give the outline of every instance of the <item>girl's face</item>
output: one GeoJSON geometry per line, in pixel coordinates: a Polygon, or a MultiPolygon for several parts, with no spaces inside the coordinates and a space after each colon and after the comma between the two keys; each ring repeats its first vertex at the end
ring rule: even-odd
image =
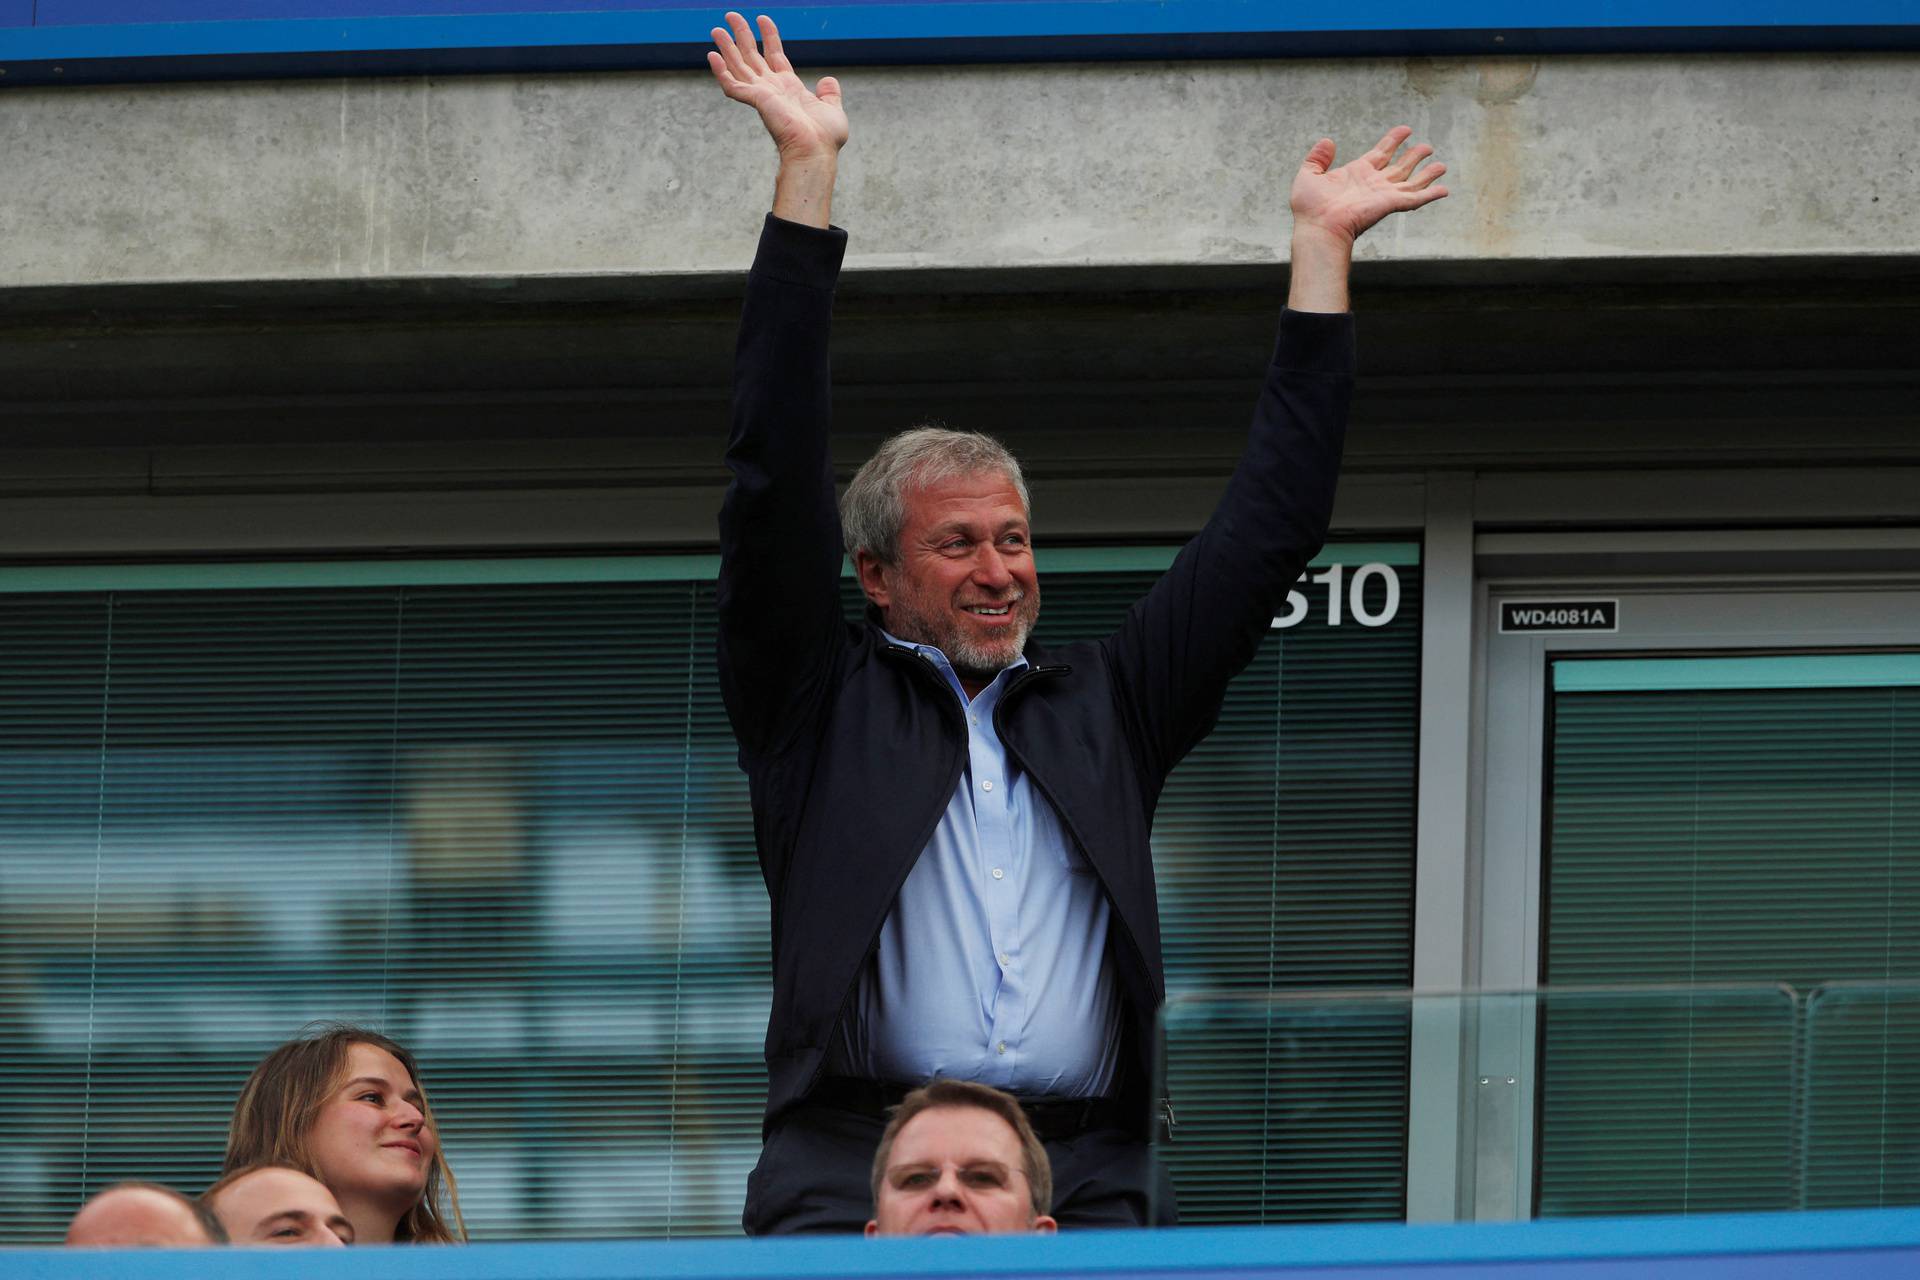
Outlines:
{"type": "Polygon", "coordinates": [[[437,1136],[425,1122],[419,1089],[401,1062],[386,1050],[363,1042],[349,1045],[344,1082],[329,1096],[315,1121],[308,1144],[321,1179],[343,1203],[372,1201],[397,1206],[402,1213],[423,1195],[436,1152],[437,1136]]]}

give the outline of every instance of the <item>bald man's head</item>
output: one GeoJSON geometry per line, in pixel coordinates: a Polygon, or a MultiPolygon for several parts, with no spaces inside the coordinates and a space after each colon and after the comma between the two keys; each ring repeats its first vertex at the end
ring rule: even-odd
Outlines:
{"type": "Polygon", "coordinates": [[[105,1189],[82,1206],[69,1225],[65,1241],[68,1246],[131,1247],[147,1246],[196,1247],[227,1243],[226,1231],[207,1209],[173,1189],[154,1183],[124,1182],[105,1189]]]}

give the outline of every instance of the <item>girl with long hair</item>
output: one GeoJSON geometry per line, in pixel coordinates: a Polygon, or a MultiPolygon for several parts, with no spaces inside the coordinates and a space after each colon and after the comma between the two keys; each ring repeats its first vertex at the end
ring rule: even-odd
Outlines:
{"type": "Polygon", "coordinates": [[[454,1177],[440,1147],[437,1126],[413,1056],[391,1038],[355,1025],[321,1024],[273,1050],[253,1071],[235,1104],[225,1159],[226,1172],[258,1164],[282,1165],[309,1173],[330,1189],[351,1223],[357,1243],[450,1243],[466,1241],[454,1177]]]}

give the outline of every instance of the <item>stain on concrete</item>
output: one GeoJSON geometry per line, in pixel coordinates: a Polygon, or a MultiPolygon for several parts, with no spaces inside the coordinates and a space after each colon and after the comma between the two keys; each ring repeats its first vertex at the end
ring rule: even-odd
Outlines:
{"type": "Polygon", "coordinates": [[[1540,63],[1517,58],[1465,60],[1411,59],[1406,64],[1406,80],[1413,92],[1429,100],[1455,103],[1469,101],[1478,108],[1472,145],[1459,164],[1449,163],[1450,171],[1471,175],[1471,252],[1491,257],[1507,256],[1514,249],[1511,223],[1525,195],[1524,179],[1529,149],[1525,140],[1525,114],[1520,105],[1533,92],[1538,80],[1540,63]]]}

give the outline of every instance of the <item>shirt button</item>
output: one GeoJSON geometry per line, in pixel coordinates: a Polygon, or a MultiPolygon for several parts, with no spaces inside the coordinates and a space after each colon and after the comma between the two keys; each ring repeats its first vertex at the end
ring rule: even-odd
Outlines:
{"type": "Polygon", "coordinates": [[[996,880],[1003,879],[1004,873],[1002,868],[996,867],[991,869],[991,876],[996,880]]]}
{"type": "Polygon", "coordinates": [[[977,726],[980,724],[977,715],[970,715],[969,720],[970,724],[977,726]]]}
{"type": "Polygon", "coordinates": [[[981,785],[983,790],[990,793],[993,789],[994,783],[990,780],[984,780],[981,785]]]}
{"type": "Polygon", "coordinates": [[[1010,956],[1002,952],[998,957],[999,964],[1003,967],[1009,967],[1011,963],[1010,956]]]}
{"type": "Polygon", "coordinates": [[[996,1049],[997,1054],[1002,1055],[1006,1054],[1007,1048],[1005,1042],[1002,1041],[997,1044],[996,1049]]]}

